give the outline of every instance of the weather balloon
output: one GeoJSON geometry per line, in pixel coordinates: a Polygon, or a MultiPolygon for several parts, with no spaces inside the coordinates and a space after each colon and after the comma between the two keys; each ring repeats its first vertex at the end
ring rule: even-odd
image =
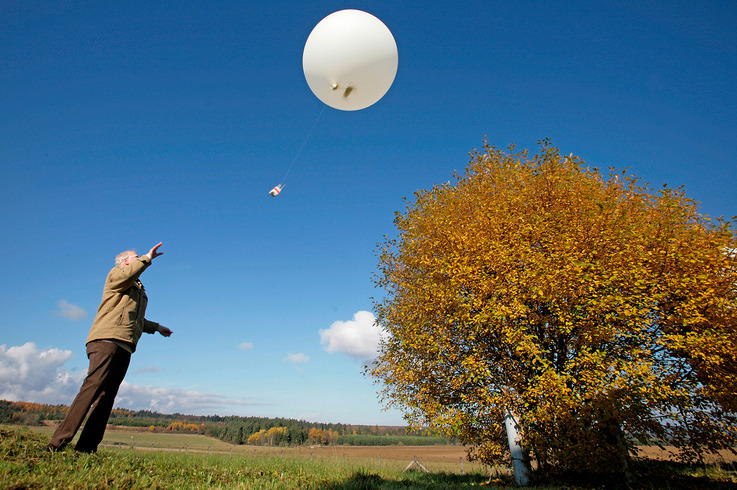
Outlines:
{"type": "Polygon", "coordinates": [[[363,11],[349,9],[335,12],[327,16],[317,24],[308,37],[303,51],[303,70],[308,85],[314,94],[324,103],[333,108],[346,111],[360,110],[374,104],[384,96],[391,86],[396,75],[398,64],[398,56],[396,43],[391,33],[384,23],[374,16],[363,11]]]}

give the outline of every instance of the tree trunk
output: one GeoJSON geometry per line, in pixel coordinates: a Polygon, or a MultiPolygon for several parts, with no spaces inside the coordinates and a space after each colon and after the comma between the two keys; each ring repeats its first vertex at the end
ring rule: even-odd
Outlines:
{"type": "Polygon", "coordinates": [[[520,486],[527,486],[529,483],[529,462],[527,459],[526,454],[519,442],[519,427],[517,423],[516,417],[511,411],[506,410],[504,419],[515,479],[515,483],[520,486]]]}

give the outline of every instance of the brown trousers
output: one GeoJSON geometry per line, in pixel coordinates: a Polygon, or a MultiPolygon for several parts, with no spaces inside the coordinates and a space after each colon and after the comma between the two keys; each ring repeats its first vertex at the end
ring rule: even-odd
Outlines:
{"type": "Polygon", "coordinates": [[[102,341],[94,341],[87,344],[87,354],[89,361],[89,367],[87,375],[79,391],[62,422],[57,428],[52,438],[51,443],[54,447],[61,448],[72,440],[89,412],[86,422],[76,446],[77,451],[94,452],[102,440],[109,417],[113,408],[115,398],[129,366],[131,354],[119,346],[110,342],[102,341]]]}

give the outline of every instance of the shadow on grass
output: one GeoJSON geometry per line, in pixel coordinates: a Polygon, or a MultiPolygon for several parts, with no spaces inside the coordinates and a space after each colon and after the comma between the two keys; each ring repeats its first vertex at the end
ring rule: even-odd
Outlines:
{"type": "MultiPolygon", "coordinates": [[[[707,489],[724,490],[737,490],[737,476],[731,466],[710,465],[707,469],[699,465],[691,465],[667,461],[636,461],[633,466],[635,480],[627,483],[623,477],[617,478],[610,475],[607,479],[600,475],[567,475],[562,478],[539,482],[528,488],[547,489],[588,489],[592,488],[617,490],[644,489],[695,490],[707,489]]],[[[460,475],[441,473],[406,473],[396,478],[385,478],[375,474],[364,472],[357,472],[349,478],[325,488],[333,490],[412,489],[457,489],[481,486],[491,489],[516,487],[512,477],[504,477],[489,482],[489,477],[481,474],[460,475]]]]}
{"type": "Polygon", "coordinates": [[[442,473],[407,473],[397,479],[387,479],[375,474],[358,472],[345,481],[326,487],[332,490],[354,490],[387,489],[457,489],[486,484],[489,480],[488,476],[479,474],[461,475],[442,473]]]}
{"type": "Polygon", "coordinates": [[[646,489],[691,490],[711,489],[720,490],[737,490],[737,479],[735,474],[728,465],[710,465],[706,467],[702,465],[687,464],[670,461],[648,460],[635,460],[631,466],[632,472],[628,481],[624,474],[586,473],[568,473],[552,476],[546,479],[540,479],[540,475],[536,484],[545,486],[539,488],[568,488],[583,489],[594,488],[612,490],[646,489]]]}
{"type": "Polygon", "coordinates": [[[639,484],[646,488],[695,489],[725,490],[729,489],[733,490],[737,489],[737,475],[731,470],[735,469],[726,465],[711,465],[707,467],[670,461],[661,461],[649,460],[635,462],[634,467],[639,484]]]}

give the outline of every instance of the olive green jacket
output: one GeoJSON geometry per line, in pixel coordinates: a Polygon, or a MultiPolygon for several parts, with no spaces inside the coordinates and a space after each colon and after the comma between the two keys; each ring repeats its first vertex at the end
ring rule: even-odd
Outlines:
{"type": "Polygon", "coordinates": [[[125,342],[135,351],[137,343],[143,332],[150,333],[155,333],[160,324],[144,319],[147,305],[147,298],[144,287],[138,278],[147,267],[151,265],[151,258],[145,255],[123,268],[115,267],[108,274],[103,291],[102,300],[87,338],[86,343],[98,340],[113,340],[125,342]]]}

